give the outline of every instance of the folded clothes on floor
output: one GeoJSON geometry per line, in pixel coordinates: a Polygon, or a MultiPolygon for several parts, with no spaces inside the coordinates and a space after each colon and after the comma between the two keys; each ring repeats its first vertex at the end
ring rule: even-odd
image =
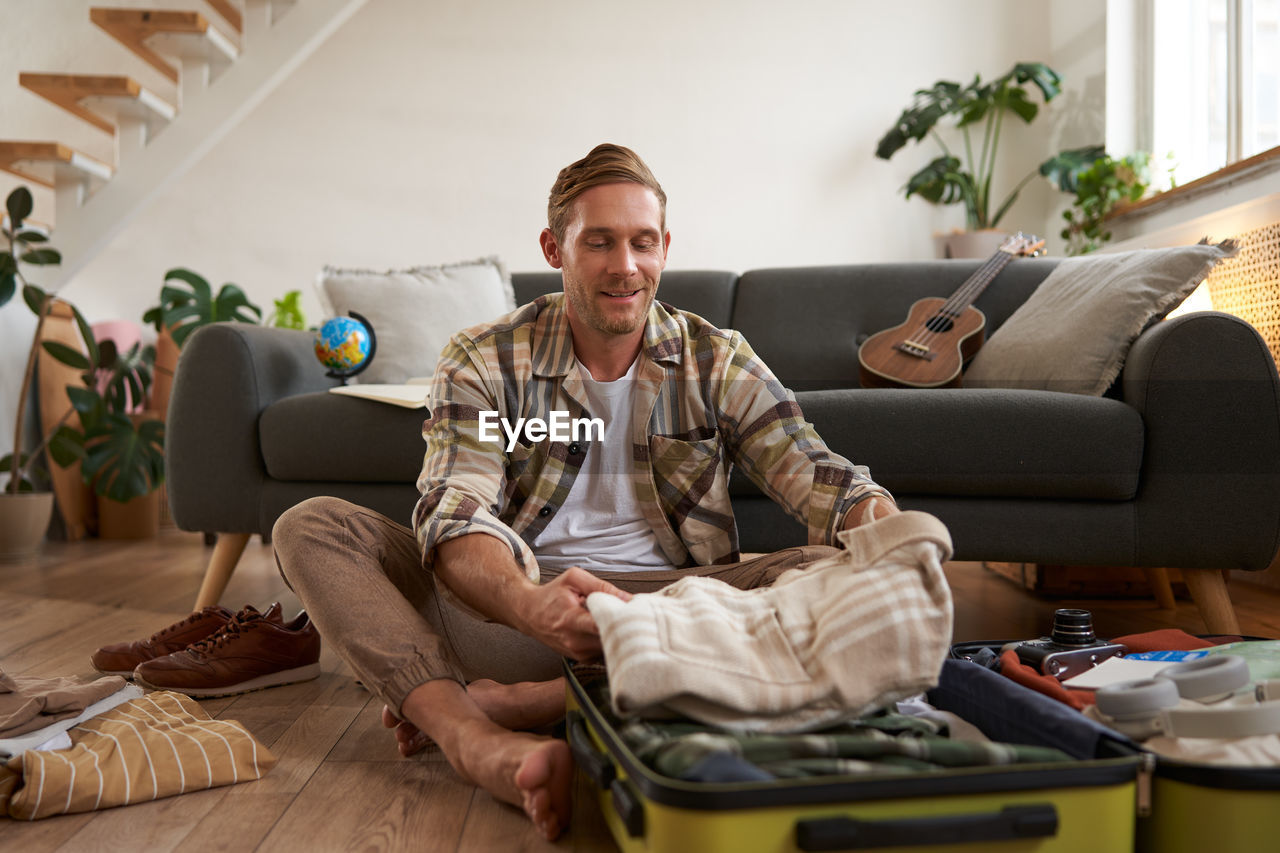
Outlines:
{"type": "Polygon", "coordinates": [[[69,677],[42,678],[23,676],[12,676],[0,671],[0,737],[15,737],[39,730],[59,721],[77,717],[92,704],[111,695],[125,687],[123,678],[107,676],[88,683],[69,677]]]}
{"type": "Polygon", "coordinates": [[[28,750],[0,767],[0,811],[23,821],[108,808],[261,778],[275,763],[275,757],[237,722],[212,719],[192,698],[169,692],[158,692],[135,698],[70,728],[71,748],[53,751],[28,750]]]}
{"type": "Polygon", "coordinates": [[[656,593],[637,595],[627,602],[603,593],[591,594],[586,602],[600,630],[616,713],[661,716],[675,713],[735,731],[806,731],[859,716],[933,686],[947,652],[952,626],[952,598],[940,565],[952,554],[949,533],[938,519],[921,512],[905,512],[838,534],[845,550],[806,568],[786,572],[770,587],[743,591],[711,578],[687,577],[656,593]]]}
{"type": "Polygon", "coordinates": [[[44,727],[19,736],[0,739],[0,761],[5,761],[30,749],[69,748],[71,745],[65,733],[79,723],[105,712],[123,703],[144,695],[142,689],[135,685],[122,683],[119,690],[89,706],[77,716],[59,720],[44,727]]]}

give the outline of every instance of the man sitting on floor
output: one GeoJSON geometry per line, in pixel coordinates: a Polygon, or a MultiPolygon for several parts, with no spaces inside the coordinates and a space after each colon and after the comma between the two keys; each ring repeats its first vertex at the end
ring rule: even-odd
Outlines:
{"type": "Polygon", "coordinates": [[[833,553],[836,533],[897,511],[891,497],[859,466],[828,450],[786,390],[739,335],[654,300],[671,241],[665,222],[666,195],[645,164],[629,149],[603,144],[560,173],[552,189],[541,244],[547,263],[563,272],[563,293],[544,296],[495,321],[457,333],[442,354],[431,389],[431,416],[423,428],[427,447],[412,531],[377,513],[334,498],[313,498],[283,514],[272,533],[280,569],[324,636],[368,688],[387,703],[384,718],[407,756],[432,739],[462,776],[525,811],[543,835],[552,840],[568,825],[573,764],[565,742],[529,733],[564,716],[564,683],[557,676],[562,656],[584,661],[601,655],[599,633],[584,603],[588,594],[602,590],[625,599],[692,574],[714,577],[744,589],[768,586],[780,574],[833,553]],[[741,562],[727,485],[729,470],[735,465],[808,529],[809,544],[741,562]],[[489,620],[459,618],[455,608],[489,620]],[[556,427],[584,426],[565,437],[556,427]]]}

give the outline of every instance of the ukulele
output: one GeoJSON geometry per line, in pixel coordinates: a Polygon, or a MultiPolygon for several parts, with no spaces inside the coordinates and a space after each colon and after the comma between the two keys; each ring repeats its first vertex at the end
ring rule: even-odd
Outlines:
{"type": "Polygon", "coordinates": [[[1045,242],[1035,236],[1019,233],[1006,239],[1000,247],[950,298],[928,297],[914,302],[904,323],[873,335],[862,344],[858,352],[861,380],[863,387],[901,387],[924,388],[958,387],[963,366],[984,343],[985,316],[971,304],[1015,257],[1039,254],[1045,242]]]}

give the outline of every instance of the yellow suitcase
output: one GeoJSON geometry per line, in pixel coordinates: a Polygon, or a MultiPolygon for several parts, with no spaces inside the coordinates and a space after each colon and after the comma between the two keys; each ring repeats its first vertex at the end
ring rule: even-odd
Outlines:
{"type": "MultiPolygon", "coordinates": [[[[1007,853],[1050,851],[1129,853],[1135,845],[1137,780],[1142,757],[1103,736],[1092,748],[1098,754],[1072,762],[952,769],[907,776],[828,776],[764,782],[692,783],[661,775],[638,760],[567,664],[568,702],[567,734],[579,768],[593,783],[606,822],[621,850],[669,853],[784,853],[825,850],[959,851],[1007,853]]],[[[1005,697],[1009,686],[1029,708],[1004,721],[1009,702],[996,701],[978,715],[990,718],[971,723],[1009,723],[1034,737],[1038,703],[1051,701],[970,662],[946,661],[934,705],[982,703],[982,695],[993,690],[1005,697]]],[[[1046,739],[1039,745],[1058,746],[1046,739]]]]}

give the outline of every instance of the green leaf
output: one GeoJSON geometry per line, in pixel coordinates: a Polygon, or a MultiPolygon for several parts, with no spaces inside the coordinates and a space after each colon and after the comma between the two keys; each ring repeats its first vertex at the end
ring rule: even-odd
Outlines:
{"type": "Polygon", "coordinates": [[[86,428],[93,422],[100,420],[105,412],[104,402],[100,394],[94,389],[86,387],[70,385],[66,389],[69,399],[84,423],[86,428]]]}
{"type": "Polygon", "coordinates": [[[61,263],[61,255],[59,251],[51,248],[44,248],[27,251],[20,257],[23,262],[35,265],[56,265],[61,263]]]}
{"type": "Polygon", "coordinates": [[[58,429],[50,439],[47,449],[50,456],[56,464],[62,467],[69,467],[82,459],[84,455],[84,436],[80,431],[65,425],[58,429]]]}
{"type": "Polygon", "coordinates": [[[33,199],[29,190],[24,186],[19,186],[10,193],[6,201],[6,207],[10,220],[11,227],[16,231],[22,227],[23,222],[31,213],[33,209],[33,199]]]}
{"type": "Polygon", "coordinates": [[[201,290],[210,291],[211,288],[207,280],[190,269],[178,267],[180,268],[173,268],[167,271],[164,278],[165,281],[178,280],[185,282],[191,286],[194,290],[201,290]]]}
{"type": "Polygon", "coordinates": [[[906,196],[919,195],[932,203],[941,204],[950,204],[972,197],[974,189],[972,177],[961,171],[960,161],[954,157],[938,157],[908,180],[905,190],[906,196]]]}
{"type": "Polygon", "coordinates": [[[109,370],[113,369],[119,356],[117,347],[114,340],[110,339],[106,339],[99,343],[99,357],[94,368],[109,370]]]}
{"type": "Polygon", "coordinates": [[[86,347],[88,359],[92,365],[97,365],[100,361],[99,349],[94,335],[86,319],[74,304],[66,303],[71,309],[82,340],[86,347]]]}
{"type": "Polygon", "coordinates": [[[1038,114],[1038,106],[1028,98],[1026,92],[1020,88],[1013,87],[1005,90],[996,97],[996,105],[1011,112],[1029,124],[1038,114]]]}
{"type": "Polygon", "coordinates": [[[1105,155],[1105,148],[1101,145],[1091,145],[1079,148],[1066,150],[1044,161],[1039,167],[1039,173],[1057,185],[1060,190],[1070,193],[1076,193],[1080,173],[1094,164],[1097,160],[1105,155]]]}
{"type": "Polygon", "coordinates": [[[19,232],[15,235],[15,239],[20,242],[28,244],[37,243],[43,243],[48,241],[48,237],[41,232],[34,230],[27,229],[19,232]]]}
{"type": "Polygon", "coordinates": [[[111,415],[86,435],[83,469],[87,480],[92,482],[96,493],[110,499],[122,502],[148,494],[164,482],[164,459],[163,455],[164,423],[157,420],[144,421],[136,427],[128,417],[121,415],[111,415]]]}
{"type": "Polygon", "coordinates": [[[1038,87],[1046,103],[1061,93],[1061,79],[1060,75],[1044,63],[1018,63],[1005,77],[1015,82],[1020,86],[1029,82],[1038,87]]]}
{"type": "Polygon", "coordinates": [[[54,341],[43,341],[41,346],[54,358],[61,363],[79,370],[89,370],[93,365],[83,353],[64,344],[54,341]]]}
{"type": "Polygon", "coordinates": [[[959,83],[944,80],[936,82],[931,88],[918,90],[914,96],[913,105],[902,112],[892,128],[887,132],[877,145],[876,156],[882,159],[889,159],[910,140],[922,140],[942,118],[960,108],[965,90],[959,83]]]}
{"type": "Polygon", "coordinates": [[[15,294],[17,287],[16,277],[11,273],[7,273],[0,272],[0,307],[8,303],[15,294]]]}
{"type": "Polygon", "coordinates": [[[23,289],[23,299],[31,311],[39,317],[47,308],[47,304],[50,298],[48,294],[37,286],[28,284],[23,289]]]}

